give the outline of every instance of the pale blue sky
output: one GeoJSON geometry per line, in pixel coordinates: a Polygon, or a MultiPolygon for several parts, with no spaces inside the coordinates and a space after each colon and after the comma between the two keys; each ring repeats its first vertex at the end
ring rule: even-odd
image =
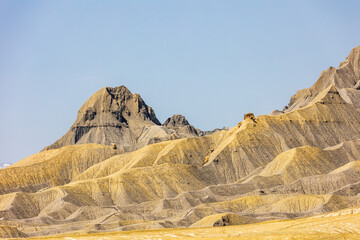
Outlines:
{"type": "Polygon", "coordinates": [[[91,1],[87,0],[61,1],[48,0],[38,1],[0,0],[0,94],[1,106],[0,129],[0,162],[15,162],[40,150],[62,136],[69,128],[75,119],[78,110],[85,100],[101,87],[126,85],[132,92],[140,93],[147,104],[153,107],[161,123],[174,114],[182,114],[196,127],[205,130],[226,126],[235,126],[242,118],[244,113],[267,114],[276,109],[281,109],[289,102],[289,98],[299,89],[311,86],[322,71],[332,65],[337,66],[348,54],[352,48],[360,45],[360,1],[209,1],[91,1]]]}

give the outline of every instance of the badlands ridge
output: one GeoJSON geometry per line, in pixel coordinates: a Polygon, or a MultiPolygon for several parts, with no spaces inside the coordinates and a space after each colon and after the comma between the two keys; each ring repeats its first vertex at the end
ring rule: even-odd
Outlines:
{"type": "MultiPolygon", "coordinates": [[[[318,80],[312,87],[298,91],[282,111],[275,110],[269,115],[256,116],[248,115],[235,127],[205,132],[195,128],[181,115],[172,116],[161,124],[153,111],[138,94],[133,94],[125,87],[103,88],[90,97],[79,110],[77,119],[65,135],[42,151],[0,170],[0,237],[36,237],[62,234],[69,236],[88,233],[171,228],[192,228],[234,225],[243,231],[262,231],[255,226],[271,226],[276,232],[263,234],[291,234],[284,228],[276,228],[279,224],[306,223],[309,227],[297,232],[312,229],[310,235],[325,232],[323,228],[310,228],[331,212],[349,211],[347,220],[351,226],[333,234],[347,234],[360,237],[360,227],[356,222],[360,198],[360,47],[356,47],[338,68],[332,67],[321,73],[318,80]]],[[[328,233],[332,233],[330,228],[340,228],[341,222],[336,220],[344,214],[333,214],[328,233]]],[[[214,238],[221,236],[228,228],[222,227],[214,238]]],[[[194,234],[202,235],[201,231],[186,229],[194,234]]],[[[206,228],[209,237],[213,228],[206,228]]]]}

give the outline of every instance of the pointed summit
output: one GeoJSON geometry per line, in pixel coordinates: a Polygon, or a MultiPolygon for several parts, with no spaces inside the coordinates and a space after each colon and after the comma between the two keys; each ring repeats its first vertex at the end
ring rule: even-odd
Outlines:
{"type": "Polygon", "coordinates": [[[318,94],[332,85],[339,91],[341,96],[349,103],[353,103],[355,106],[360,98],[360,91],[356,91],[356,85],[360,79],[360,45],[351,51],[349,55],[344,62],[340,63],[339,68],[331,67],[321,73],[319,78],[314,85],[309,88],[299,90],[296,94],[292,96],[288,105],[284,109],[285,112],[289,112],[303,107],[309,104],[316,98],[318,94]]]}
{"type": "Polygon", "coordinates": [[[118,124],[119,122],[129,124],[128,121],[152,122],[159,126],[161,124],[156,117],[154,112],[151,107],[148,107],[139,94],[133,94],[124,86],[114,88],[106,87],[100,90],[90,97],[79,110],[77,119],[74,124],[77,126],[82,125],[91,126],[99,124],[103,126],[118,124]]]}
{"type": "Polygon", "coordinates": [[[147,126],[160,125],[160,123],[151,107],[147,106],[139,94],[133,94],[124,86],[114,88],[106,87],[98,91],[89,98],[83,105],[78,112],[77,118],[74,123],[66,134],[53,144],[44,149],[49,149],[58,148],[66,145],[90,143],[109,144],[114,143],[120,146],[132,145],[136,142],[136,138],[141,134],[143,127],[147,126]]]}
{"type": "Polygon", "coordinates": [[[77,144],[93,143],[116,146],[121,151],[127,152],[132,151],[153,143],[174,139],[198,136],[201,131],[196,129],[181,115],[175,115],[167,120],[164,125],[160,123],[151,107],[147,106],[139,94],[133,94],[124,86],[118,87],[106,87],[99,90],[88,99],[79,110],[75,121],[67,133],[53,144],[45,148],[44,150],[59,148],[63,146],[77,144]]]}
{"type": "Polygon", "coordinates": [[[166,120],[163,125],[166,127],[179,127],[183,126],[190,125],[188,121],[187,121],[185,117],[179,114],[175,115],[174,115],[166,120]]]}
{"type": "Polygon", "coordinates": [[[163,125],[164,129],[176,131],[172,134],[177,138],[184,138],[189,137],[198,136],[201,131],[194,128],[187,120],[183,115],[177,114],[178,115],[174,115],[166,120],[163,125]]]}

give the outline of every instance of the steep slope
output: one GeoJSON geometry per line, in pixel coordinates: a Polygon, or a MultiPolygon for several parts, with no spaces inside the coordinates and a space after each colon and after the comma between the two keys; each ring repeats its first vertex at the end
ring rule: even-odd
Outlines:
{"type": "Polygon", "coordinates": [[[357,107],[359,107],[360,94],[358,90],[360,81],[360,45],[351,51],[349,55],[344,62],[340,63],[338,68],[331,67],[321,73],[320,77],[312,87],[300,90],[293,96],[292,96],[289,104],[284,109],[285,112],[289,112],[300,108],[305,106],[311,102],[319,93],[325,89],[330,85],[334,86],[339,90],[341,95],[348,103],[352,103],[357,107]]]}
{"type": "Polygon", "coordinates": [[[292,148],[307,145],[324,148],[357,138],[360,132],[360,112],[351,104],[346,104],[334,89],[330,88],[325,90],[324,96],[315,103],[297,111],[277,116],[260,116],[256,118],[256,123],[249,119],[243,121],[240,126],[227,131],[222,131],[205,137],[197,138],[182,139],[150,146],[130,154],[120,155],[94,166],[82,174],[78,179],[85,179],[91,176],[100,177],[131,167],[150,166],[154,164],[172,163],[191,164],[201,171],[204,179],[211,184],[234,182],[246,176],[259,167],[266,165],[282,152],[292,148]],[[208,156],[208,161],[204,166],[204,160],[208,156]]]}
{"type": "Polygon", "coordinates": [[[193,136],[198,136],[199,134],[198,130],[193,127],[186,119],[184,116],[177,114],[179,115],[174,115],[166,120],[163,125],[165,127],[168,129],[174,129],[176,134],[178,134],[177,138],[184,138],[192,135],[193,136]]]}
{"type": "Polygon", "coordinates": [[[348,163],[360,159],[360,141],[358,140],[351,141],[345,142],[338,145],[324,149],[324,150],[316,147],[306,146],[291,149],[280,154],[261,171],[257,176],[260,176],[272,178],[279,175],[284,183],[290,183],[298,179],[315,175],[342,172],[346,167],[350,169],[357,166],[348,163]]]}
{"type": "MultiPolygon", "coordinates": [[[[1,202],[8,203],[0,208],[1,215],[10,221],[27,219],[42,225],[50,223],[63,226],[62,231],[67,231],[66,224],[83,219],[94,221],[102,227],[102,217],[118,216],[114,220],[105,222],[104,229],[114,229],[116,221],[122,220],[143,221],[143,223],[131,223],[121,229],[139,229],[160,226],[189,226],[204,217],[222,212],[233,212],[260,219],[283,218],[302,216],[306,211],[309,215],[321,212],[340,209],[347,206],[356,206],[359,202],[359,197],[339,192],[342,197],[333,197],[331,192],[327,191],[322,195],[315,191],[308,195],[292,196],[293,192],[286,192],[292,183],[310,177],[328,173],[358,157],[358,146],[351,142],[347,143],[360,135],[360,110],[342,100],[335,88],[331,86],[326,89],[306,107],[278,116],[259,116],[253,119],[247,118],[234,128],[203,137],[181,139],[149,145],[134,152],[116,155],[94,165],[73,176],[71,182],[65,185],[35,193],[22,193],[3,195],[1,202]],[[211,188],[210,192],[203,194],[202,190],[211,185],[226,184],[220,187],[224,191],[236,181],[240,182],[239,190],[234,191],[224,198],[215,194],[217,188],[211,188]],[[272,182],[267,180],[267,185],[255,180],[259,178],[273,177],[277,175],[286,176],[280,181],[272,182]],[[97,215],[88,212],[90,207],[96,209],[97,215]],[[247,180],[241,180],[250,176],[255,170],[255,175],[247,180]],[[109,212],[108,207],[114,207],[116,212],[109,212]],[[335,160],[340,154],[347,158],[335,160]],[[194,209],[194,214],[184,214],[194,209]],[[279,190],[279,184],[283,184],[284,188],[279,190]],[[281,155],[290,155],[289,160],[281,155]],[[33,211],[25,211],[28,207],[33,211]],[[256,173],[259,168],[264,169],[256,173]],[[25,209],[20,212],[16,209],[25,209]],[[306,158],[310,160],[305,163],[306,158]]],[[[350,183],[343,180],[337,187],[328,189],[339,190],[350,183]]],[[[48,234],[50,230],[44,226],[42,234],[48,234]]],[[[28,163],[24,160],[24,167],[14,167],[9,169],[25,168],[28,163]]],[[[79,147],[87,145],[76,145],[70,147],[79,147]]],[[[49,152],[49,157],[55,153],[49,152]]],[[[39,153],[46,155],[46,151],[39,153]]],[[[86,227],[79,225],[79,229],[86,227]]],[[[40,157],[39,164],[43,162],[40,157]]]]}
{"type": "Polygon", "coordinates": [[[160,123],[151,107],[147,106],[139,94],[133,94],[124,86],[112,88],[107,87],[100,90],[91,96],[83,105],[78,112],[77,119],[66,134],[54,143],[43,150],[47,150],[59,148],[63,146],[77,144],[94,143],[107,145],[114,144],[123,152],[132,151],[140,148],[149,144],[167,140],[197,136],[199,135],[198,131],[192,126],[188,122],[182,115],[175,115],[167,120],[162,127],[160,123]]]}
{"type": "Polygon", "coordinates": [[[0,225],[0,238],[25,238],[29,236],[25,234],[14,227],[10,226],[6,226],[0,225]]]}
{"type": "Polygon", "coordinates": [[[242,182],[248,184],[255,184],[261,188],[270,188],[265,190],[262,190],[263,194],[289,194],[293,193],[302,194],[325,194],[332,193],[341,189],[346,190],[344,195],[352,196],[356,196],[360,189],[351,185],[357,183],[360,178],[360,172],[356,171],[360,152],[360,140],[356,140],[341,143],[335,146],[323,149],[308,146],[291,149],[280,154],[257,174],[246,179],[242,182]]]}
{"type": "Polygon", "coordinates": [[[35,192],[41,189],[65,184],[70,182],[75,177],[91,166],[119,153],[119,151],[109,146],[94,144],[85,144],[83,145],[73,145],[51,150],[43,151],[26,158],[4,169],[0,169],[0,193],[6,193],[19,191],[30,192],[35,192]]]}
{"type": "Polygon", "coordinates": [[[277,175],[281,175],[284,183],[290,183],[294,181],[303,177],[309,176],[316,175],[329,172],[337,167],[342,166],[341,164],[337,164],[332,162],[329,155],[325,152],[318,148],[307,146],[295,148],[284,152],[278,155],[272,162],[267,165],[264,169],[258,176],[271,177],[277,175]]]}
{"type": "Polygon", "coordinates": [[[358,162],[360,158],[360,109],[342,94],[358,75],[358,47],[334,73],[326,71],[307,97],[301,94],[295,98],[289,111],[275,115],[261,115],[245,114],[244,119],[235,127],[204,136],[202,132],[196,129],[181,115],[174,115],[161,126],[151,111],[136,94],[131,94],[125,87],[101,90],[88,100],[80,110],[78,118],[71,130],[58,142],[67,146],[42,151],[0,171],[0,214],[1,224],[18,226],[28,236],[39,236],[74,231],[130,230],[139,229],[219,225],[309,216],[360,205],[360,175],[358,162]],[[106,144],[115,143],[117,147],[97,144],[79,144],[83,141],[100,141],[106,144]]]}
{"type": "Polygon", "coordinates": [[[77,119],[66,134],[53,144],[44,149],[52,149],[61,147],[67,145],[89,143],[96,143],[108,145],[113,142],[121,146],[130,146],[137,142],[136,140],[143,130],[144,127],[152,126],[160,124],[152,108],[147,106],[139,94],[133,94],[124,86],[112,88],[107,87],[100,90],[90,97],[79,110],[77,119]]]}
{"type": "Polygon", "coordinates": [[[154,126],[149,128],[145,128],[141,135],[139,136],[138,140],[138,144],[136,144],[134,149],[137,149],[146,145],[160,142],[170,140],[192,137],[196,137],[202,135],[207,135],[206,132],[196,129],[188,122],[184,116],[180,115],[174,115],[166,120],[162,126],[154,126]]]}

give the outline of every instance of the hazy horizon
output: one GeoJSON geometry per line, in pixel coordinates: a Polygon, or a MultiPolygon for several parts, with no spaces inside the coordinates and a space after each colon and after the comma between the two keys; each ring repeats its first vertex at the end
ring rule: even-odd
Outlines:
{"type": "Polygon", "coordinates": [[[352,48],[360,45],[359,16],[360,1],[303,1],[299,2],[279,1],[83,1],[0,1],[0,67],[2,112],[1,116],[0,139],[2,155],[0,163],[13,163],[39,151],[65,134],[75,120],[79,107],[96,91],[106,86],[114,87],[124,85],[133,93],[139,93],[147,104],[153,108],[161,123],[174,114],[183,114],[192,125],[203,130],[234,126],[241,121],[244,113],[268,114],[275,109],[282,109],[297,90],[309,87],[317,80],[321,72],[331,66],[337,67],[348,55],[352,48]]]}

